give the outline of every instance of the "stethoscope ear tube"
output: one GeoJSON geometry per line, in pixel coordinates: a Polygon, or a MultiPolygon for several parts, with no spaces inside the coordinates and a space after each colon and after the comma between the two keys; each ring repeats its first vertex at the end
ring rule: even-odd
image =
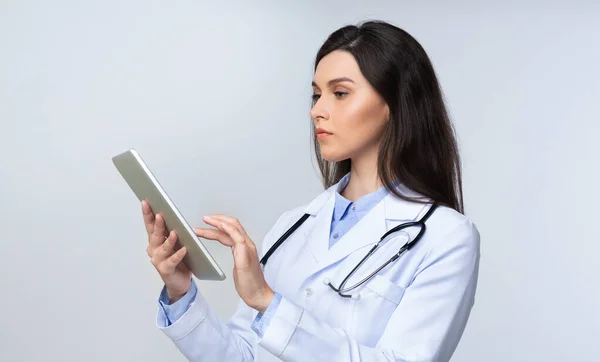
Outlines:
{"type": "Polygon", "coordinates": [[[281,236],[276,242],[267,252],[260,261],[263,266],[264,267],[270,257],[279,247],[297,228],[303,224],[306,219],[311,215],[309,214],[304,214],[300,219],[296,221],[296,223],[281,236]]]}

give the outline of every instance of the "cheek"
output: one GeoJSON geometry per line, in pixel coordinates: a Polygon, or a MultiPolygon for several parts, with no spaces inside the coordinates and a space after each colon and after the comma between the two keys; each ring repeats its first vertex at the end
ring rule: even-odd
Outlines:
{"type": "Polygon", "coordinates": [[[350,158],[363,150],[377,146],[387,123],[386,114],[386,105],[382,100],[373,95],[350,100],[331,111],[331,124],[334,135],[319,142],[322,157],[330,161],[339,161],[350,158]]]}
{"type": "Polygon", "coordinates": [[[360,103],[353,105],[340,114],[335,125],[335,129],[339,131],[340,138],[346,145],[351,146],[364,147],[378,143],[385,125],[385,119],[384,106],[375,101],[371,101],[360,103]]]}
{"type": "Polygon", "coordinates": [[[332,122],[334,126],[335,134],[329,138],[324,139],[319,142],[322,157],[329,161],[341,161],[349,158],[363,150],[371,147],[377,145],[386,124],[372,114],[366,114],[366,112],[351,112],[353,113],[338,114],[336,120],[332,122]]]}

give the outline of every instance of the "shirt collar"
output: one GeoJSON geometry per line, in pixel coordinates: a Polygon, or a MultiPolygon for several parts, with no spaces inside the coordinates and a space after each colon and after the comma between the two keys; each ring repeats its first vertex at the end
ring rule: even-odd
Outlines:
{"type": "Polygon", "coordinates": [[[333,217],[336,221],[340,220],[350,205],[353,204],[358,217],[362,217],[366,213],[390,192],[382,185],[377,191],[363,196],[354,202],[351,201],[342,196],[341,193],[348,184],[350,177],[350,173],[348,173],[339,181],[335,196],[335,204],[333,212],[333,217]]]}

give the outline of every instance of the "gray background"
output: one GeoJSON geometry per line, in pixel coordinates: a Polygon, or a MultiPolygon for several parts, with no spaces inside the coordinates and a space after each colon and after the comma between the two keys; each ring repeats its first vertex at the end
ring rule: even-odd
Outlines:
{"type": "MultiPolygon", "coordinates": [[[[481,362],[532,361],[600,361],[600,321],[598,209],[600,113],[600,8],[590,2],[489,2],[419,3],[395,1],[261,2],[139,1],[0,1],[0,229],[0,361],[181,361],[185,360],[154,324],[161,282],[145,254],[146,241],[139,205],[109,158],[133,146],[140,152],[189,221],[198,227],[205,213],[226,213],[239,218],[257,243],[283,211],[311,200],[322,188],[310,154],[309,102],[313,55],[329,33],[344,24],[374,18],[390,21],[412,33],[428,51],[439,75],[458,132],[464,164],[464,184],[467,215],[477,224],[482,236],[482,258],[476,306],[453,361],[481,362]]],[[[235,310],[236,296],[231,277],[232,261],[229,249],[213,243],[207,245],[229,276],[225,282],[201,282],[199,286],[223,321],[235,310]]]]}

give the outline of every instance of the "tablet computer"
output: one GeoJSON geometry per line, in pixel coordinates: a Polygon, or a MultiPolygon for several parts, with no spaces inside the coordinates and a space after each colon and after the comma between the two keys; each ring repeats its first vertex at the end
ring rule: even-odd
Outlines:
{"type": "Polygon", "coordinates": [[[205,247],[164,190],[136,150],[132,149],[117,155],[112,158],[114,164],[124,179],[140,201],[145,200],[149,203],[154,214],[160,213],[163,217],[167,231],[175,230],[177,236],[176,251],[184,245],[188,251],[183,259],[185,264],[198,279],[205,280],[225,280],[225,275],[214,259],[205,247]]]}

